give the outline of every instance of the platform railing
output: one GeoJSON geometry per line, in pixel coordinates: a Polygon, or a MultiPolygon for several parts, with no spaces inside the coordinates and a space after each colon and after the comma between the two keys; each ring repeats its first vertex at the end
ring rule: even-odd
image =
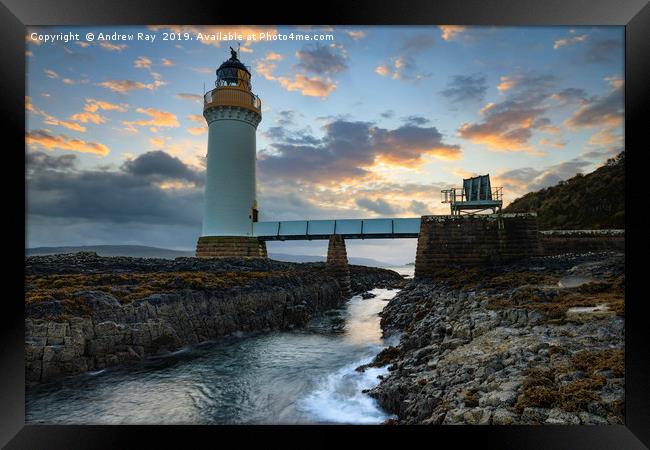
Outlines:
{"type": "MultiPolygon", "coordinates": [[[[441,203],[452,203],[463,202],[467,201],[465,192],[465,188],[449,188],[451,189],[441,190],[441,203]]],[[[491,189],[491,199],[479,199],[481,200],[502,201],[503,195],[502,187],[495,187],[491,189]]]]}
{"type": "Polygon", "coordinates": [[[204,94],[204,107],[209,105],[220,106],[238,106],[253,110],[257,112],[261,112],[261,101],[258,96],[248,91],[234,87],[218,87],[204,94]]]}

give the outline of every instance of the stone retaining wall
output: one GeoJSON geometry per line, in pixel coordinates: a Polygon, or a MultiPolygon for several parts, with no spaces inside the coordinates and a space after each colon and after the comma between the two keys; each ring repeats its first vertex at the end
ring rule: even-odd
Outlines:
{"type": "Polygon", "coordinates": [[[617,251],[624,252],[625,248],[625,234],[624,230],[552,230],[552,231],[540,231],[540,239],[542,254],[548,256],[569,253],[602,252],[600,251],[617,251]]]}
{"type": "Polygon", "coordinates": [[[443,216],[422,216],[416,256],[415,277],[420,278],[432,275],[438,270],[457,266],[476,266],[503,263],[539,254],[540,249],[536,214],[493,214],[489,215],[443,216]]]}

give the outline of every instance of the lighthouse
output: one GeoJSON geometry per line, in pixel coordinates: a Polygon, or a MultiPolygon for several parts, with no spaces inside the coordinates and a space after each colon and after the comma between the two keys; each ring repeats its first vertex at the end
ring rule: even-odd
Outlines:
{"type": "Polygon", "coordinates": [[[220,65],[216,72],[215,88],[204,95],[203,115],[208,125],[207,171],[205,183],[202,234],[197,242],[196,257],[227,257],[231,256],[266,257],[266,245],[253,236],[253,222],[257,221],[256,180],[256,129],[261,120],[261,101],[252,91],[250,70],[238,59],[237,52],[231,48],[231,57],[220,65]]]}

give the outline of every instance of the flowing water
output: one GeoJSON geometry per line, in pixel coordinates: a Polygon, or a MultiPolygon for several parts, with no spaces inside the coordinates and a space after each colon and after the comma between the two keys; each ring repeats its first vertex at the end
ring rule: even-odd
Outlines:
{"type": "MultiPolygon", "coordinates": [[[[378,314],[398,290],[374,289],[375,297],[367,300],[355,295],[340,308],[321,315],[301,329],[219,340],[185,348],[167,355],[148,359],[138,364],[83,374],[30,389],[26,395],[26,419],[28,423],[103,424],[266,424],[333,423],[364,424],[380,423],[391,417],[378,407],[376,401],[361,391],[379,384],[378,376],[387,373],[387,368],[371,368],[362,373],[354,369],[360,365],[368,362],[389,343],[382,340],[378,314]]],[[[406,274],[412,274],[412,266],[401,270],[406,274]]]]}

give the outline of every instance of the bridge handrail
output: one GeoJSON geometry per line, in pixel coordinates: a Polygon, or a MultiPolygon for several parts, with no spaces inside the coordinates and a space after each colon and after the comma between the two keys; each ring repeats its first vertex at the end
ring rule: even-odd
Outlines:
{"type": "Polygon", "coordinates": [[[279,239],[304,237],[308,239],[323,239],[334,234],[339,234],[343,236],[351,236],[362,239],[367,238],[388,237],[416,237],[419,232],[420,218],[411,218],[342,219],[322,220],[278,221],[254,223],[254,235],[263,238],[270,238],[279,239]]]}

